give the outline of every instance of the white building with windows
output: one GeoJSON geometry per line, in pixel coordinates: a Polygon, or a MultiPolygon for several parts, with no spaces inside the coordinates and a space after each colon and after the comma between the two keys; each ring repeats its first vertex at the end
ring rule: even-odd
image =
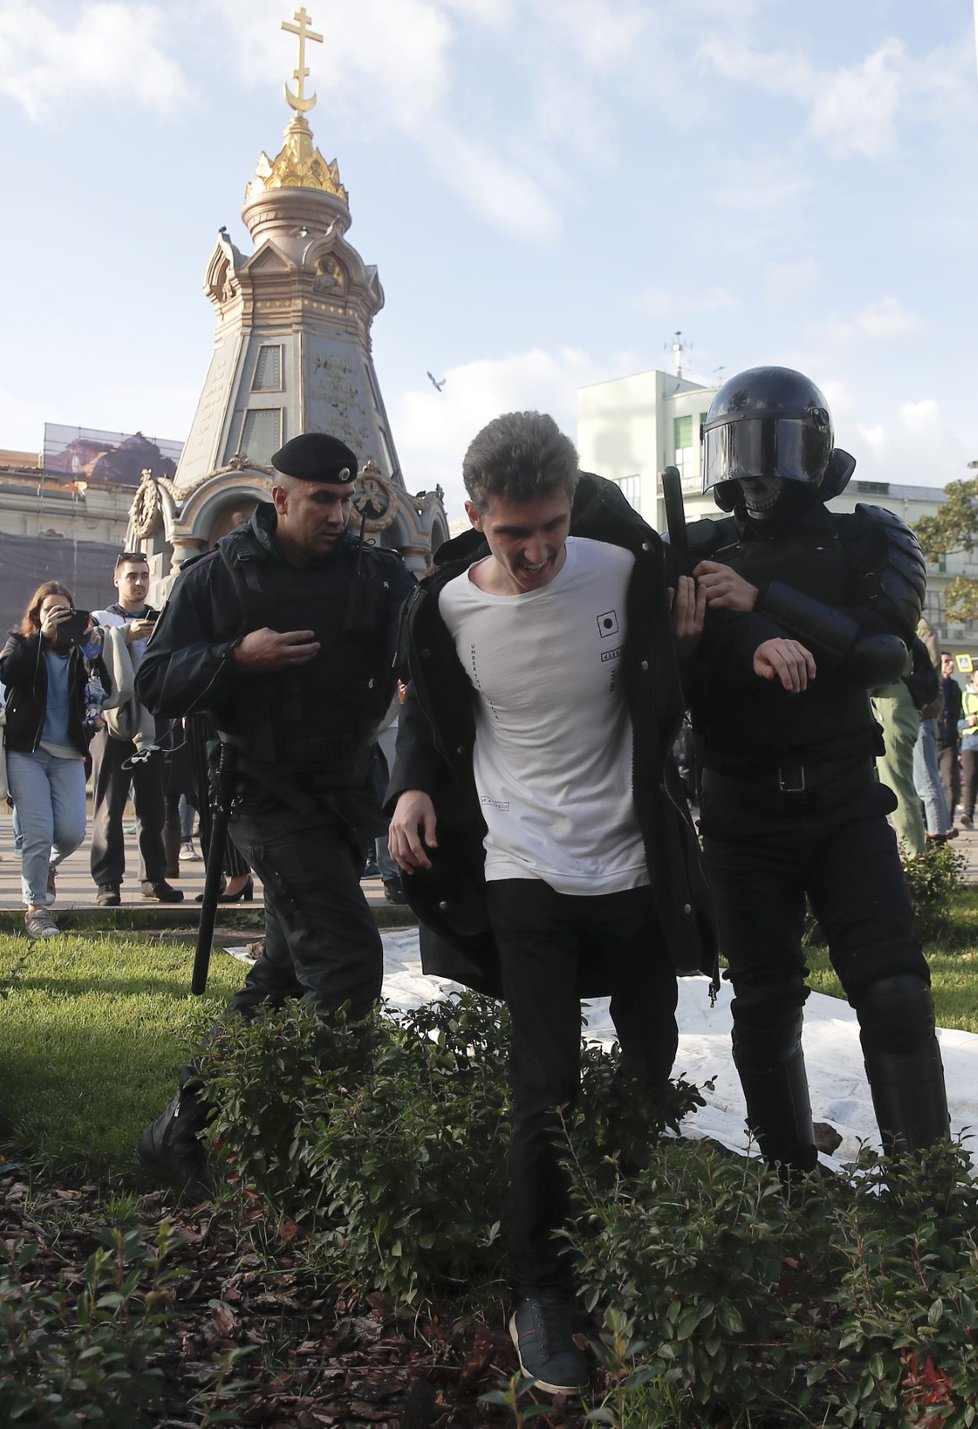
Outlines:
{"type": "MultiPolygon", "coordinates": [[[[717,389],[680,376],[655,370],[591,385],[579,390],[577,443],[582,469],[597,473],[617,482],[632,505],[659,531],[665,531],[666,521],[658,473],[671,464],[680,471],[688,520],[721,516],[711,493],[702,494],[700,430],[717,389]]],[[[946,499],[943,489],[860,480],[858,467],[846,490],[830,504],[834,511],[852,511],[857,504],[879,505],[897,514],[911,527],[924,516],[934,514],[946,499]]],[[[929,567],[924,613],[936,629],[943,645],[955,654],[970,654],[978,665],[978,629],[975,625],[949,624],[945,618],[944,591],[953,575],[964,574],[978,578],[978,558],[959,554],[929,567]]]]}

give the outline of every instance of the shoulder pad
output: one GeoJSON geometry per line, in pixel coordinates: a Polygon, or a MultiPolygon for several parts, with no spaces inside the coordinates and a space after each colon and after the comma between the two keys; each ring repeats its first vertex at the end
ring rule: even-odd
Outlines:
{"type": "Polygon", "coordinates": [[[926,588],[926,562],[917,538],[907,525],[897,516],[884,508],[859,504],[854,513],[866,523],[877,537],[875,569],[867,574],[875,577],[878,589],[888,600],[900,619],[915,630],[926,588]]]}

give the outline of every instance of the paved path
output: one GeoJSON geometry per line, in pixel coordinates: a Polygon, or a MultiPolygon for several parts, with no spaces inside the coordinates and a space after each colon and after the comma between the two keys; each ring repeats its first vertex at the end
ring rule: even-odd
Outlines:
{"type": "MultiPolygon", "coordinates": [[[[90,839],[86,838],[82,846],[59,866],[57,880],[57,900],[54,911],[96,910],[96,889],[90,874],[90,839]]],[[[13,842],[11,810],[0,802],[0,910],[16,910],[23,907],[20,882],[20,859],[13,842]]],[[[164,907],[172,909],[174,918],[183,905],[165,905],[143,898],[140,889],[138,851],[132,818],[125,819],[126,837],[126,875],[121,891],[123,911],[164,911],[164,907]]],[[[169,880],[184,893],[184,904],[189,904],[190,922],[196,919],[194,897],[203,890],[204,864],[200,862],[181,862],[179,878],[169,880]]],[[[379,910],[388,909],[381,881],[375,878],[363,881],[364,891],[371,905],[379,910]]],[[[259,910],[262,905],[261,881],[255,879],[256,901],[232,905],[237,908],[259,910]]],[[[401,922],[413,921],[410,910],[401,909],[401,922]]],[[[113,910],[98,909],[99,913],[111,914],[113,910]]],[[[89,807],[89,831],[92,827],[89,807]]]]}
{"type": "MultiPolygon", "coordinates": [[[[56,911],[96,910],[96,889],[90,874],[90,844],[87,838],[85,843],[61,865],[58,875],[56,911]]],[[[0,803],[0,910],[17,910],[23,906],[20,887],[19,858],[13,844],[11,813],[9,807],[0,803]]],[[[159,903],[142,898],[138,875],[138,852],[134,833],[126,833],[127,876],[121,890],[123,910],[164,911],[159,903]]],[[[195,895],[203,890],[204,866],[202,862],[181,862],[179,878],[170,881],[184,892],[184,902],[192,906],[195,895]]],[[[978,830],[968,832],[961,830],[952,845],[966,860],[966,880],[978,884],[978,830]]],[[[396,912],[385,900],[381,880],[369,879],[362,884],[368,900],[375,909],[396,912]]],[[[255,879],[256,902],[233,905],[241,909],[260,909],[262,896],[260,882],[255,879]]],[[[414,922],[409,909],[397,910],[399,922],[414,922]]],[[[131,818],[127,818],[125,828],[135,829],[131,818]]],[[[187,908],[191,921],[195,921],[193,909],[187,908]]]]}

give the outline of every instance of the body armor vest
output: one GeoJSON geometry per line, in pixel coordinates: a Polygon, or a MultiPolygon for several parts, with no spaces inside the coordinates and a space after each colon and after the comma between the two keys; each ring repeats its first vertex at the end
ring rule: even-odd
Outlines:
{"type": "Polygon", "coordinates": [[[222,730],[249,757],[290,771],[311,771],[335,787],[354,787],[362,784],[377,726],[389,704],[393,686],[390,593],[382,558],[369,548],[358,551],[356,543],[349,539],[332,559],[315,568],[297,569],[261,550],[249,532],[235,533],[220,544],[222,556],[235,581],[244,609],[243,633],[266,626],[279,631],[312,630],[321,647],[315,659],[292,669],[256,676],[249,681],[247,702],[221,713],[222,730]]]}
{"type": "MultiPolygon", "coordinates": [[[[739,763],[776,760],[780,754],[803,755],[813,762],[875,753],[876,729],[867,691],[843,683],[821,668],[802,694],[788,694],[777,681],[733,675],[722,652],[723,634],[719,629],[710,644],[709,666],[704,685],[693,699],[694,728],[705,737],[705,764],[731,770],[739,763]]],[[[763,532],[744,538],[732,519],[716,523],[719,539],[709,558],[726,564],[757,588],[777,579],[835,609],[853,603],[854,570],[837,522],[763,532]]]]}

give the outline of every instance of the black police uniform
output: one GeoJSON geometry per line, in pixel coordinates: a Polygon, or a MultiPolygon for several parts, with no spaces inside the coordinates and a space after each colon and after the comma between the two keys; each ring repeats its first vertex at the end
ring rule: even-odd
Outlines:
{"type": "MultiPolygon", "coordinates": [[[[375,731],[392,698],[400,606],[416,583],[395,552],[363,545],[348,532],[337,549],[314,566],[298,569],[286,561],[275,542],[276,512],[271,503],[260,503],[249,524],[238,528],[183,571],[155,628],[138,674],[138,696],[153,712],[177,717],[205,710],[237,754],[238,781],[230,826],[233,841],[265,886],[266,947],[230,1006],[245,1016],[261,1003],[302,995],[326,1014],[346,1004],[351,1015],[362,1016],[381,993],[383,947],[359,884],[364,855],[361,838],[386,826],[379,808],[384,786],[375,753],[375,731]],[[313,661],[268,673],[243,672],[233,661],[234,648],[247,633],[267,626],[279,630],[312,630],[321,648],[313,661]]],[[[350,449],[324,434],[306,434],[287,444],[272,460],[278,470],[309,480],[352,484],[358,466],[350,449]]],[[[181,1110],[178,1099],[144,1135],[139,1150],[144,1166],[176,1181],[165,1164],[173,1138],[170,1119],[181,1110]]],[[[201,1123],[184,1098],[184,1124],[195,1137],[201,1123]]],[[[185,1088],[194,1073],[193,1064],[181,1078],[185,1088]]]]}
{"type": "Polygon", "coordinates": [[[735,997],[732,1005],[734,1055],[759,1147],[768,1159],[801,1170],[814,1168],[816,1153],[801,1041],[807,970],[802,941],[806,893],[828,943],[830,956],[859,1021],[866,1067],[884,1146],[917,1149],[947,1135],[947,1110],[925,958],[913,930],[910,903],[893,833],[885,819],[896,800],[873,774],[880,733],[871,713],[868,690],[901,673],[919,614],[925,567],[913,534],[890,512],[860,505],[853,514],[830,513],[822,502],[843,488],[855,462],[832,447],[831,426],[819,389],[788,369],[755,369],[730,380],[717,394],[706,425],[704,476],[731,517],[689,526],[690,566],[705,558],[731,566],[760,592],[753,611],[709,610],[701,647],[689,670],[687,692],[702,758],[701,828],[706,866],[735,997]],[[767,639],[794,638],[813,653],[818,672],[804,692],[793,694],[753,673],[753,654],[767,639]],[[788,472],[772,510],[750,514],[738,479],[778,474],[778,455],[788,472]]]}

